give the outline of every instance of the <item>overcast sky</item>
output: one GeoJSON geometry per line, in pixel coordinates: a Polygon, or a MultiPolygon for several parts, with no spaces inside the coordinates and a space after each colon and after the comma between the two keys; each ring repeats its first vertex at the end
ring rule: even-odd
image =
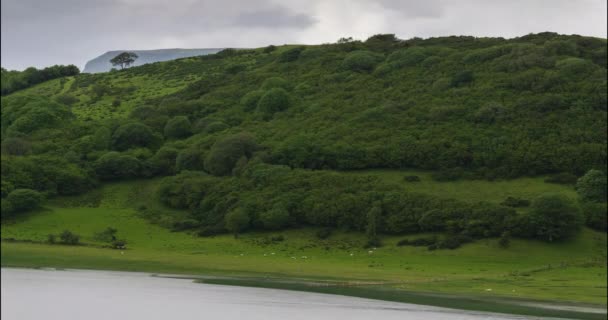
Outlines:
{"type": "Polygon", "coordinates": [[[290,43],[316,44],[335,41],[345,35],[361,40],[378,33],[394,33],[401,38],[461,35],[514,37],[536,32],[551,31],[566,34],[578,34],[606,38],[607,21],[606,17],[607,1],[602,0],[282,0],[13,0],[1,0],[1,65],[9,69],[22,69],[28,66],[42,67],[57,64],[75,64],[82,68],[85,62],[109,50],[180,48],[255,47],[290,43]]]}

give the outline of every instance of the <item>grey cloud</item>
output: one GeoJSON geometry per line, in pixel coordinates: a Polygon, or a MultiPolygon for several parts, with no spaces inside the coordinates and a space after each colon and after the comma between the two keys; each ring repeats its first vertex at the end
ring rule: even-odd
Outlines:
{"type": "Polygon", "coordinates": [[[451,35],[497,36],[510,37],[523,35],[531,32],[550,31],[606,37],[606,0],[356,0],[41,0],[1,0],[1,55],[3,68],[22,69],[31,65],[40,67],[55,64],[76,64],[81,66],[88,60],[106,51],[120,49],[149,49],[175,47],[193,48],[224,47],[248,47],[288,43],[320,43],[335,40],[343,36],[353,36],[363,39],[375,33],[394,33],[403,38],[451,35]]]}
{"type": "Polygon", "coordinates": [[[303,14],[299,14],[293,13],[289,10],[283,7],[278,6],[276,7],[261,11],[253,11],[240,14],[234,21],[235,26],[253,27],[272,28],[306,28],[311,26],[317,21],[309,15],[303,14]]]}

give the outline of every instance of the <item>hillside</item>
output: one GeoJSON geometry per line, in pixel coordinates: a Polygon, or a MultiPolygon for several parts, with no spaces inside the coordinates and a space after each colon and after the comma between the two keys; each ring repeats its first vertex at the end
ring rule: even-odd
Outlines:
{"type": "Polygon", "coordinates": [[[396,281],[409,289],[490,295],[485,285],[502,288],[495,295],[604,304],[606,294],[607,39],[541,33],[512,39],[461,37],[400,40],[391,35],[377,35],[365,40],[310,46],[291,45],[242,50],[226,49],[214,54],[153,63],[112,72],[74,75],[46,81],[2,97],[2,209],[3,265],[75,267],[191,273],[236,271],[297,276],[396,281]],[[281,264],[295,257],[314,256],[310,269],[284,268],[272,262],[262,262],[268,246],[282,247],[281,264]],[[108,227],[119,229],[117,238],[94,236],[108,227]],[[245,265],[234,259],[236,255],[256,253],[245,265]],[[129,248],[124,258],[108,248],[125,248],[129,248]],[[353,264],[351,255],[373,255],[353,264]]]}
{"type": "Polygon", "coordinates": [[[82,72],[85,73],[93,73],[106,72],[110,71],[113,67],[110,60],[122,52],[127,51],[136,53],[138,55],[138,59],[133,64],[133,66],[139,66],[145,64],[178,59],[182,58],[212,54],[219,52],[222,49],[179,49],[174,49],[142,50],[119,50],[109,51],[87,62],[82,72]]]}

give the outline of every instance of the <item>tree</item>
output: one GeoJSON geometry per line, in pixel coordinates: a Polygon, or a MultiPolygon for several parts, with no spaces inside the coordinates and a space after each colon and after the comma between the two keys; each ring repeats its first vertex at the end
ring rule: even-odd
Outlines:
{"type": "Polygon", "coordinates": [[[122,52],[110,60],[113,66],[120,66],[121,69],[124,69],[125,67],[129,67],[138,57],[137,53],[131,52],[122,52]]]}
{"type": "Polygon", "coordinates": [[[231,211],[225,216],[225,223],[226,229],[234,234],[235,238],[239,236],[237,235],[244,230],[249,226],[250,220],[249,215],[245,211],[240,208],[236,208],[231,211]]]}
{"type": "Polygon", "coordinates": [[[94,166],[95,171],[102,180],[106,180],[123,179],[136,177],[140,174],[141,168],[140,161],[135,157],[117,152],[108,152],[95,161],[94,166]]]}
{"type": "Polygon", "coordinates": [[[187,116],[176,116],[168,121],[164,128],[164,134],[166,138],[176,138],[176,139],[188,137],[192,134],[191,124],[187,116]]]}
{"type": "Polygon", "coordinates": [[[289,95],[285,89],[279,88],[273,88],[268,91],[262,96],[258,102],[257,107],[257,111],[263,114],[265,118],[270,119],[274,113],[287,109],[290,105],[290,100],[289,95]]]}
{"type": "Polygon", "coordinates": [[[280,229],[286,226],[288,222],[290,217],[289,212],[285,206],[281,205],[275,205],[271,209],[260,214],[260,219],[265,228],[270,229],[277,230],[275,229],[280,229]]]}
{"type": "Polygon", "coordinates": [[[241,157],[251,158],[253,152],[257,149],[257,145],[254,140],[253,137],[245,133],[232,135],[218,141],[214,144],[205,160],[204,165],[205,169],[212,174],[217,176],[228,175],[231,173],[237,162],[241,157]]]}
{"type": "Polygon", "coordinates": [[[343,67],[349,70],[357,72],[368,72],[372,70],[378,62],[380,62],[382,58],[371,52],[367,51],[356,51],[348,54],[342,63],[343,67]]]}
{"type": "Polygon", "coordinates": [[[59,236],[60,240],[63,244],[71,245],[75,245],[79,244],[80,236],[68,230],[64,230],[59,236]]]}
{"type": "Polygon", "coordinates": [[[161,142],[161,138],[152,131],[150,127],[138,122],[131,122],[118,127],[112,135],[112,143],[115,149],[121,151],[134,147],[154,147],[161,142]]]}
{"type": "Polygon", "coordinates": [[[567,197],[559,194],[546,194],[540,196],[532,202],[531,210],[524,219],[525,228],[530,236],[551,242],[569,237],[577,231],[583,222],[583,218],[578,207],[567,197]]]}
{"type": "Polygon", "coordinates": [[[576,189],[579,196],[583,201],[602,202],[606,202],[607,198],[607,177],[605,173],[599,170],[592,169],[587,172],[583,177],[579,178],[576,185],[576,189]]]}
{"type": "Polygon", "coordinates": [[[375,246],[379,246],[380,242],[377,233],[378,225],[381,217],[382,211],[380,205],[376,203],[367,213],[367,223],[366,227],[367,245],[369,247],[375,246]]]}
{"type": "Polygon", "coordinates": [[[28,189],[15,189],[8,194],[6,198],[1,202],[6,202],[8,205],[3,207],[2,214],[4,216],[11,213],[16,212],[20,212],[30,210],[35,208],[39,206],[42,202],[44,198],[42,194],[34,190],[28,189]]]}

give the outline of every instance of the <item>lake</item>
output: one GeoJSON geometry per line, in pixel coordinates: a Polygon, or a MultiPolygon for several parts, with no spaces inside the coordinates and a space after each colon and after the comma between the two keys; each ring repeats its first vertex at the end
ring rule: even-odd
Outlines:
{"type": "Polygon", "coordinates": [[[195,283],[191,280],[157,277],[141,273],[94,271],[64,271],[2,268],[1,273],[1,319],[6,320],[47,320],[86,319],[90,320],[143,319],[147,320],[164,319],[210,319],[225,320],[248,319],[256,320],[343,319],[421,320],[498,319],[530,319],[525,317],[462,311],[441,308],[325,294],[269,289],[214,285],[195,283]]]}

